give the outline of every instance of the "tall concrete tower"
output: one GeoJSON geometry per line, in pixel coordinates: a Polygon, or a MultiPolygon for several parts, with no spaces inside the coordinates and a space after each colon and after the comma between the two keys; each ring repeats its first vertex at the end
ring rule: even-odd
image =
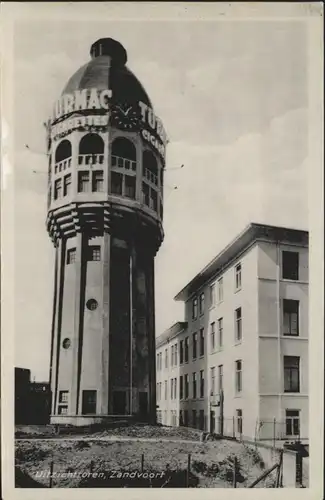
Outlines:
{"type": "Polygon", "coordinates": [[[97,40],[90,48],[91,60],[83,66],[70,78],[54,108],[48,127],[48,142],[49,162],[47,230],[55,246],[55,277],[52,330],[50,378],[52,397],[51,422],[80,425],[104,421],[113,416],[129,416],[154,422],[156,413],[154,283],[154,258],[163,240],[163,177],[165,165],[166,135],[161,121],[155,114],[147,93],[131,71],[126,67],[127,53],[121,44],[109,38],[97,40]]]}

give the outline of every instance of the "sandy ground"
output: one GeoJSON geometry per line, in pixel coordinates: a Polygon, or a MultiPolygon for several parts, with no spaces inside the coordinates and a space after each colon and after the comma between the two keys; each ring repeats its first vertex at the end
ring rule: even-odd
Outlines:
{"type": "MultiPolygon", "coordinates": [[[[140,470],[142,453],[144,457],[144,471],[164,471],[168,467],[173,470],[186,469],[188,461],[188,454],[191,454],[191,470],[199,479],[199,487],[212,487],[223,488],[232,487],[231,479],[227,480],[225,474],[227,467],[223,461],[237,457],[243,482],[237,484],[237,487],[246,487],[264,471],[264,465],[257,453],[251,448],[241,443],[224,440],[209,442],[200,442],[200,432],[184,429],[154,428],[147,427],[140,430],[127,428],[121,430],[105,431],[83,437],[69,436],[44,439],[44,433],[25,433],[24,439],[16,439],[16,465],[35,479],[48,486],[51,461],[54,465],[54,471],[57,476],[53,478],[52,487],[78,487],[82,476],[66,478],[58,474],[76,471],[80,473],[119,470],[140,470]],[[212,467],[218,467],[218,473],[211,473],[212,467]],[[210,475],[205,471],[210,467],[210,475]]],[[[271,487],[271,477],[259,484],[259,487],[271,487]]]]}

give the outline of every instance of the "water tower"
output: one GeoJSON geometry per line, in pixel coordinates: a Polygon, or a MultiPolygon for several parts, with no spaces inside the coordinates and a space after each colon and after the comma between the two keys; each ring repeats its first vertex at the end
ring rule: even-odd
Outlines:
{"type": "Polygon", "coordinates": [[[97,40],[90,48],[91,60],[79,69],[69,80],[54,107],[48,129],[49,172],[47,229],[55,247],[55,269],[51,348],[50,380],[52,395],[51,422],[81,425],[100,422],[110,418],[131,417],[154,422],[156,416],[154,259],[163,239],[163,182],[165,163],[166,135],[161,121],[155,114],[150,100],[142,85],[126,66],[127,53],[121,44],[109,38],[97,40]]]}

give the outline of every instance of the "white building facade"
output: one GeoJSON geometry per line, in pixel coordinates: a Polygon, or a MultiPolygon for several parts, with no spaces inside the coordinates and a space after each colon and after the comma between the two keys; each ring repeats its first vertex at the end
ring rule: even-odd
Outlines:
{"type": "Polygon", "coordinates": [[[224,434],[264,440],[295,439],[308,441],[308,232],[252,223],[179,292],[175,299],[185,301],[185,322],[178,323],[158,337],[156,342],[157,400],[158,421],[168,425],[183,425],[220,433],[222,425],[224,434]]]}

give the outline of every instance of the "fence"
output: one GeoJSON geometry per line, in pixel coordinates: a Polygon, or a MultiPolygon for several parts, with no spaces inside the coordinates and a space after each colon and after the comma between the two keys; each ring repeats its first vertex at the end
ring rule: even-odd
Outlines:
{"type": "MultiPolygon", "coordinates": [[[[97,469],[95,461],[91,461],[87,468],[80,470],[64,470],[52,459],[47,470],[36,473],[33,479],[16,466],[16,478],[19,478],[19,483],[15,487],[38,487],[49,488],[64,487],[68,485],[61,480],[77,479],[73,486],[84,487],[154,487],[162,488],[179,487],[184,488],[197,487],[199,483],[198,473],[202,472],[199,467],[200,464],[192,460],[192,456],[189,452],[184,458],[184,462],[180,468],[172,468],[169,463],[163,464],[159,470],[155,470],[149,462],[145,460],[145,454],[139,455],[138,465],[126,470],[111,470],[97,469]]],[[[225,467],[223,481],[227,483],[228,487],[236,488],[240,475],[240,469],[236,456],[231,459],[224,459],[223,464],[225,467]]]]}
{"type": "Polygon", "coordinates": [[[160,412],[157,414],[158,418],[158,423],[165,425],[178,426],[201,430],[206,432],[218,434],[239,439],[248,439],[256,441],[264,441],[272,443],[275,445],[277,441],[299,441],[304,437],[300,435],[300,430],[299,425],[294,418],[289,418],[285,420],[270,419],[268,420],[258,420],[250,427],[249,433],[242,417],[217,417],[211,412],[210,420],[207,415],[200,415],[199,412],[193,417],[189,411],[187,415],[184,411],[178,416],[176,411],[172,411],[169,420],[167,414],[160,412]]]}

